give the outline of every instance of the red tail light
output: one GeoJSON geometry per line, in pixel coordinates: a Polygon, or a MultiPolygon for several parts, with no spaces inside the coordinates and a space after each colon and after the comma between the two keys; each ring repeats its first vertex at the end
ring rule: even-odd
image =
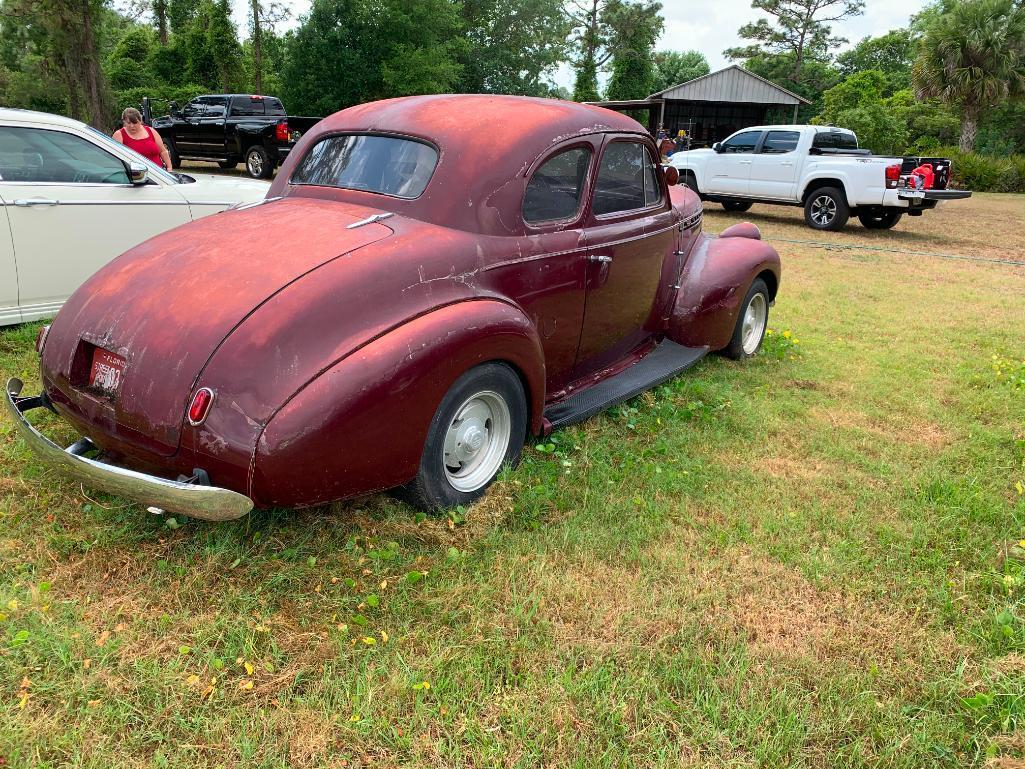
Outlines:
{"type": "Polygon", "coordinates": [[[886,187],[890,189],[896,188],[898,185],[901,173],[902,167],[900,164],[894,164],[886,167],[885,171],[886,187]]]}
{"type": "Polygon", "coordinates": [[[38,330],[35,346],[36,352],[41,355],[46,338],[50,329],[50,325],[44,325],[38,330]]]}
{"type": "Polygon", "coordinates": [[[289,130],[287,121],[282,121],[276,125],[275,134],[276,140],[280,142],[287,142],[289,139],[289,130]]]}
{"type": "Polygon", "coordinates": [[[208,388],[202,388],[196,392],[188,412],[188,420],[191,425],[196,426],[200,424],[204,421],[208,414],[214,398],[214,394],[212,390],[208,388]]]}

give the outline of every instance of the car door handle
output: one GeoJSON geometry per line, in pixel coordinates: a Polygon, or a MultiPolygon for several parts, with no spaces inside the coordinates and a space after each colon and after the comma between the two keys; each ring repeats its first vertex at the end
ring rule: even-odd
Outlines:
{"type": "Polygon", "coordinates": [[[781,166],[790,167],[791,167],[795,164],[791,161],[784,161],[780,163],[781,166]]]}
{"type": "Polygon", "coordinates": [[[586,257],[588,261],[603,264],[607,264],[611,263],[614,259],[610,256],[604,255],[589,255],[586,257]]]}
{"type": "Polygon", "coordinates": [[[750,160],[740,160],[738,164],[749,165],[753,162],[750,160]]]}
{"type": "Polygon", "coordinates": [[[17,199],[14,201],[14,205],[20,207],[43,206],[54,206],[59,204],[59,201],[50,199],[36,198],[30,198],[28,199],[17,199]]]}

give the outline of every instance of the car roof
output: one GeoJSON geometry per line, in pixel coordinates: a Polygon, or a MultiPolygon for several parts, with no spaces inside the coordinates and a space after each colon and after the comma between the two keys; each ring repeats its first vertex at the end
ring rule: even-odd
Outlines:
{"type": "Polygon", "coordinates": [[[850,133],[855,133],[850,129],[836,126],[804,124],[775,124],[773,125],[747,126],[743,128],[737,129],[736,134],[743,131],[766,130],[787,130],[798,131],[806,129],[813,129],[817,132],[825,132],[840,131],[850,133]]]}
{"type": "Polygon", "coordinates": [[[14,108],[0,108],[0,121],[22,122],[55,126],[76,128],[80,129],[86,126],[80,121],[67,117],[50,113],[14,108]]]}
{"type": "MultiPolygon", "coordinates": [[[[322,136],[340,133],[375,133],[406,136],[428,142],[439,150],[439,162],[423,195],[416,200],[399,202],[375,195],[373,203],[439,224],[480,233],[505,234],[506,223],[519,218],[519,207],[526,175],[538,159],[558,146],[603,133],[626,133],[650,143],[651,137],[640,123],[621,113],[594,106],[559,99],[481,94],[456,95],[446,94],[394,98],[355,106],[326,117],[308,131],[283,165],[269,195],[291,194],[287,181],[292,169],[322,136]]],[[[350,194],[306,188],[301,194],[350,198],[350,194]]]]}

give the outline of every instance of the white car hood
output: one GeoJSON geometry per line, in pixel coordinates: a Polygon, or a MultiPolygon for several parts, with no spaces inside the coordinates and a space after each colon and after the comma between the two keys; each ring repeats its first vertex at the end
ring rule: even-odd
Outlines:
{"type": "Polygon", "coordinates": [[[677,166],[681,166],[689,159],[701,158],[711,156],[717,154],[709,148],[701,148],[688,151],[682,151],[674,153],[670,158],[671,163],[677,166]]]}
{"type": "Polygon", "coordinates": [[[207,174],[189,174],[196,182],[175,185],[175,189],[189,202],[202,203],[221,202],[233,204],[258,201],[265,197],[270,186],[270,182],[240,177],[230,177],[207,174]]]}

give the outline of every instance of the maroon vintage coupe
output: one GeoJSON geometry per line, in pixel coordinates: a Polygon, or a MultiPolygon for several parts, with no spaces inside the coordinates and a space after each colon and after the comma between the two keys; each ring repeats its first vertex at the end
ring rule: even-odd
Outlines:
{"type": "Polygon", "coordinates": [[[779,283],[780,260],[751,224],[737,225],[716,238],[701,235],[701,201],[660,166],[654,143],[638,123],[618,113],[564,101],[498,96],[415,96],[352,107],[323,120],[301,140],[284,164],[265,201],[201,220],[153,238],[111,262],[76,292],[40,337],[42,394],[24,398],[20,380],[8,381],[6,403],[26,441],[43,460],[90,485],[152,506],[210,520],[239,518],[255,506],[307,506],[398,486],[425,510],[469,503],[482,494],[504,464],[516,464],[526,438],[591,416],[681,372],[712,349],[740,359],[758,351],[779,283]],[[33,408],[52,408],[86,437],[64,450],[44,437],[24,417],[33,408]]]}

